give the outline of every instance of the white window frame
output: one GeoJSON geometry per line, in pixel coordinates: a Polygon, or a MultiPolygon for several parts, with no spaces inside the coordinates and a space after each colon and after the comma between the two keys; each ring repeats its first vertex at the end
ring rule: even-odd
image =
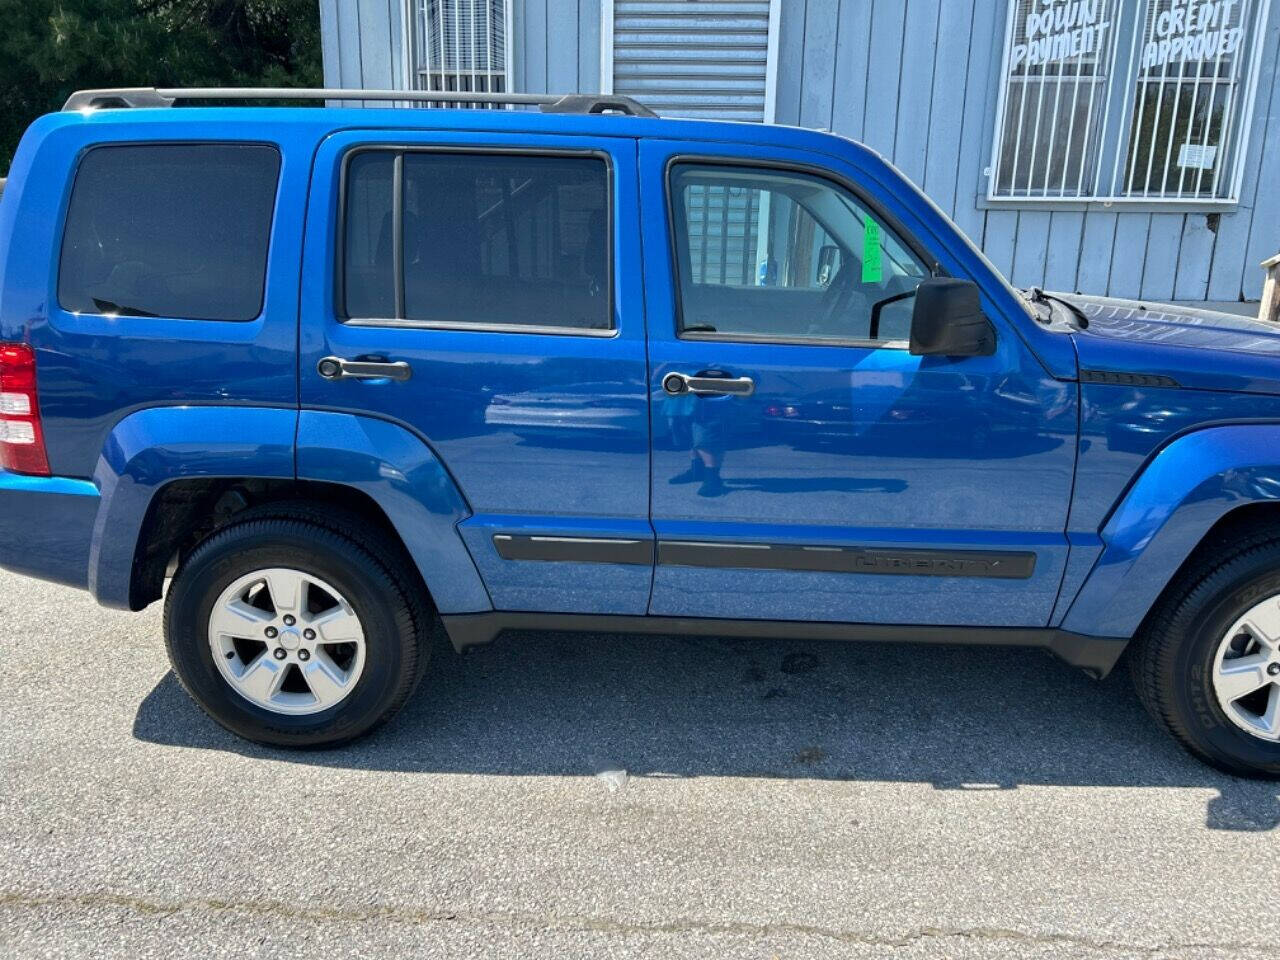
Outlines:
{"type": "MultiPolygon", "coordinates": [[[[1134,180],[1137,151],[1131,151],[1129,142],[1136,114],[1139,124],[1145,104],[1138,101],[1145,86],[1161,85],[1156,110],[1163,104],[1163,84],[1179,82],[1174,104],[1175,116],[1183,75],[1166,67],[1159,76],[1143,77],[1139,69],[1142,43],[1154,38],[1147,34],[1148,11],[1156,0],[1112,0],[1112,21],[1105,64],[1100,64],[1103,87],[1100,111],[1090,113],[1080,176],[1074,192],[1056,188],[1046,175],[1044,184],[1028,185],[1026,192],[1000,191],[1002,153],[1007,123],[1016,122],[1008,108],[1012,83],[1010,61],[1016,35],[1019,0],[1008,0],[999,90],[987,176],[986,202],[993,206],[1090,205],[1146,205],[1159,208],[1223,207],[1238,204],[1251,141],[1252,125],[1262,55],[1269,20],[1271,0],[1238,0],[1237,7],[1247,3],[1252,22],[1244,21],[1246,32],[1229,76],[1203,80],[1206,89],[1224,82],[1235,87],[1218,148],[1231,150],[1227,168],[1215,167],[1209,195],[1198,195],[1202,179],[1198,176],[1195,195],[1184,192],[1182,181],[1176,191],[1151,190],[1152,175],[1160,172],[1162,185],[1168,172],[1168,156],[1163,173],[1151,168],[1151,154],[1142,184],[1131,189],[1125,185],[1134,180]]],[[[1202,81],[1188,77],[1198,97],[1202,81]]],[[[1191,146],[1208,146],[1208,124],[1202,142],[1191,146]]],[[[1064,84],[1059,73],[1058,87],[1072,88],[1071,79],[1064,84]]],[[[1046,66],[1042,77],[1054,78],[1046,66]]],[[[1037,149],[1033,133],[1031,150],[1037,149]]]]}
{"type": "MultiPolygon", "coordinates": [[[[776,121],[776,105],[778,58],[782,0],[770,0],[766,52],[763,122],[770,124],[776,121]]],[[[614,93],[614,14],[615,0],[601,0],[600,61],[599,87],[600,93],[610,95],[614,93]]]]}
{"type": "MultiPolygon", "coordinates": [[[[430,0],[402,0],[401,15],[404,27],[401,59],[403,85],[406,90],[430,90],[425,78],[432,73],[471,78],[471,92],[477,92],[476,81],[491,71],[485,71],[439,68],[419,62],[419,32],[429,13],[430,0]]],[[[513,0],[503,0],[502,72],[504,92],[514,92],[513,0]]],[[[456,12],[464,6],[487,7],[490,0],[439,0],[442,7],[452,7],[456,12]]],[[[497,49],[494,36],[485,38],[489,63],[497,49]]],[[[455,57],[459,56],[460,50],[453,50],[455,57]]]]}

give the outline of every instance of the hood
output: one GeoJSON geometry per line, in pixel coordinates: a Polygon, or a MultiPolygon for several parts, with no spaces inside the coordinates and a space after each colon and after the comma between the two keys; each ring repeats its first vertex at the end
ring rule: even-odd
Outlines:
{"type": "Polygon", "coordinates": [[[1074,294],[1055,294],[1079,306],[1089,318],[1090,324],[1085,335],[1221,350],[1233,350],[1251,354],[1264,353],[1280,355],[1280,326],[1249,317],[1192,307],[1074,294]]]}
{"type": "Polygon", "coordinates": [[[1168,376],[1184,387],[1218,390],[1280,394],[1280,326],[1252,318],[1199,308],[1075,294],[1054,294],[1078,306],[1090,320],[1087,328],[1073,333],[1082,370],[1168,376]]]}

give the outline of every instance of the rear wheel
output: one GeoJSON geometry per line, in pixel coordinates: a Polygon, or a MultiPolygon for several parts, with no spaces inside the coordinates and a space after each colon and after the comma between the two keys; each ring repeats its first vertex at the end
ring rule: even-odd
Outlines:
{"type": "Polygon", "coordinates": [[[1192,753],[1220,769],[1236,775],[1280,779],[1280,540],[1255,536],[1251,542],[1226,545],[1195,559],[1151,614],[1134,648],[1131,668],[1141,699],[1154,717],[1192,753]]]}
{"type": "Polygon", "coordinates": [[[394,714],[413,690],[428,652],[423,602],[405,595],[405,577],[396,575],[362,543],[317,524],[299,519],[269,518],[236,523],[202,543],[179,568],[164,604],[166,641],[172,666],[182,685],[212,718],[246,739],[278,746],[330,746],[362,736],[394,714]]]}
{"type": "Polygon", "coordinates": [[[214,601],[207,633],[213,659],[224,679],[239,695],[271,712],[299,716],[320,713],[343,702],[357,687],[367,658],[363,624],[342,593],[322,579],[298,569],[277,567],[253,571],[238,578],[214,601]]]}

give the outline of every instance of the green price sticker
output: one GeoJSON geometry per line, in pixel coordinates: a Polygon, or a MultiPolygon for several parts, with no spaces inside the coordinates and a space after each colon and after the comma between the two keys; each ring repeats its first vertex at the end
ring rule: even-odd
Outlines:
{"type": "Polygon", "coordinates": [[[878,224],[872,219],[868,217],[864,222],[864,229],[861,282],[865,284],[882,282],[882,254],[880,230],[878,224]]]}

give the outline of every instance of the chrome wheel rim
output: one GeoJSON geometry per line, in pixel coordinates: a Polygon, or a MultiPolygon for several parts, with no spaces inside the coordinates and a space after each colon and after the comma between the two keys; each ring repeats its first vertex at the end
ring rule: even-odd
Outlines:
{"type": "Polygon", "coordinates": [[[1272,596],[1253,606],[1232,625],[1220,642],[1215,656],[1212,677],[1214,691],[1221,709],[1233,724],[1253,736],[1271,742],[1280,741],[1280,596],[1272,596]]]}
{"type": "Polygon", "coordinates": [[[333,707],[351,695],[365,667],[366,647],[363,628],[351,605],[334,587],[313,575],[287,568],[270,568],[243,575],[226,588],[214,605],[208,625],[208,641],[219,672],[238,695],[273,713],[296,716],[318,713],[333,707]]]}

